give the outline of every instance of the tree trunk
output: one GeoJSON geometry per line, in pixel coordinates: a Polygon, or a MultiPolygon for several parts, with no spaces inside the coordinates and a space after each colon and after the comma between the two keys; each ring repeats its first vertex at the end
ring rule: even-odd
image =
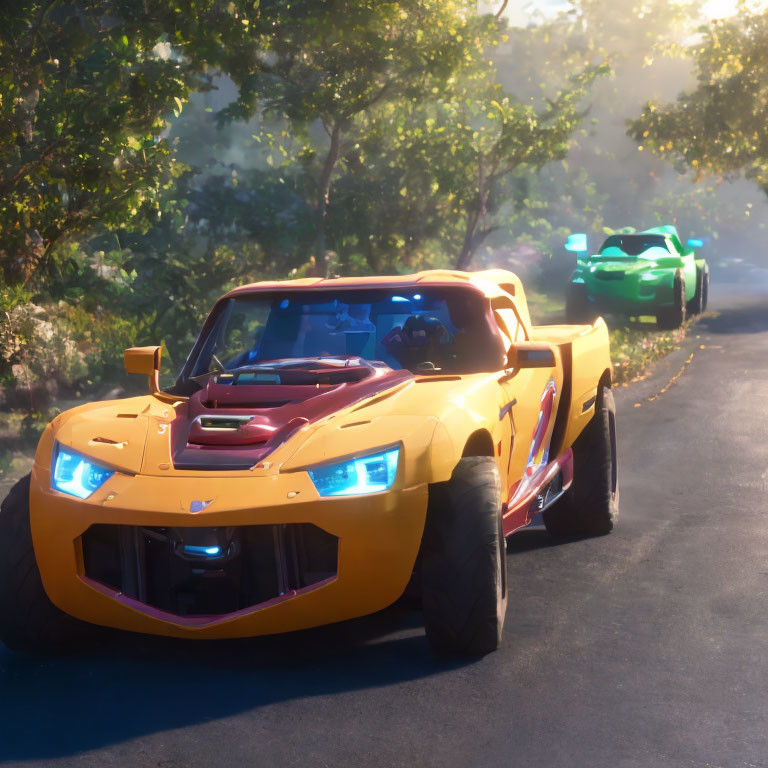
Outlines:
{"type": "Polygon", "coordinates": [[[314,246],[314,254],[318,270],[323,271],[325,262],[327,235],[327,214],[332,176],[340,155],[341,139],[341,129],[339,121],[334,121],[330,136],[330,146],[324,162],[318,186],[317,215],[317,233],[314,246]]]}
{"type": "Polygon", "coordinates": [[[481,212],[481,205],[479,200],[468,214],[464,239],[461,251],[457,260],[456,269],[464,271],[468,269],[471,264],[475,248],[475,235],[481,212]]]}
{"type": "Polygon", "coordinates": [[[467,216],[464,241],[455,267],[459,270],[467,270],[471,263],[477,245],[476,234],[477,227],[486,210],[487,203],[490,192],[488,176],[486,175],[484,158],[479,154],[477,173],[477,192],[471,208],[468,212],[467,216]]]}
{"type": "Polygon", "coordinates": [[[377,254],[373,246],[371,239],[363,234],[361,234],[360,239],[364,245],[366,262],[374,274],[379,274],[380,262],[377,254]]]}

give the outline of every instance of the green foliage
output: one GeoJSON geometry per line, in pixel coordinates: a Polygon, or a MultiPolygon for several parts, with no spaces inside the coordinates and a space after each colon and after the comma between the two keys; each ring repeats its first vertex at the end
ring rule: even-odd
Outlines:
{"type": "Polygon", "coordinates": [[[637,220],[640,224],[654,209],[646,203],[659,186],[661,163],[637,154],[631,142],[616,129],[650,94],[669,87],[688,65],[677,60],[676,42],[685,34],[695,4],[653,0],[620,9],[611,0],[576,0],[570,9],[532,29],[512,30],[510,44],[503,50],[497,65],[513,79],[520,95],[536,101],[547,100],[556,89],[566,87],[570,74],[606,62],[611,74],[596,81],[590,95],[589,118],[574,135],[567,161],[547,166],[536,178],[527,177],[527,200],[532,202],[518,209],[510,225],[515,234],[525,232],[549,247],[553,246],[547,224],[561,222],[575,231],[601,231],[604,224],[637,220]],[[546,218],[536,214],[536,201],[546,201],[546,218]]]}
{"type": "Polygon", "coordinates": [[[479,35],[485,22],[471,11],[472,3],[455,0],[404,0],[383,3],[372,0],[294,0],[266,3],[262,10],[261,35],[255,35],[230,58],[226,70],[240,89],[238,101],[223,116],[248,117],[260,110],[286,117],[295,126],[308,126],[320,118],[329,130],[338,123],[343,131],[359,115],[382,101],[422,95],[425,84],[448,80],[473,47],[482,47],[483,42],[479,35]]]}
{"type": "MultiPolygon", "coordinates": [[[[246,119],[258,113],[287,121],[290,128],[291,156],[285,148],[286,130],[276,137],[268,127],[260,132],[259,140],[280,145],[288,162],[301,174],[312,209],[315,232],[314,258],[324,259],[329,237],[329,207],[334,177],[353,164],[368,161],[359,148],[378,112],[390,104],[412,101],[418,102],[442,90],[470,59],[479,55],[485,46],[489,21],[469,12],[471,3],[439,0],[402,0],[390,3],[301,0],[289,3],[275,2],[263,7],[262,37],[254,37],[249,50],[243,50],[227,71],[239,88],[239,99],[220,114],[220,120],[246,119]]],[[[335,244],[343,241],[345,233],[338,233],[335,244]]]]}
{"type": "Polygon", "coordinates": [[[639,144],[639,148],[646,149],[671,162],[682,172],[692,170],[698,179],[707,175],[732,178],[742,173],[757,183],[768,193],[768,141],[765,130],[765,115],[768,104],[768,12],[753,15],[743,12],[735,20],[717,20],[700,30],[701,40],[693,46],[692,53],[696,60],[698,84],[695,90],[683,93],[671,104],[647,103],[640,117],[630,124],[629,133],[639,144]]]}
{"type": "Polygon", "coordinates": [[[542,107],[524,104],[500,86],[489,52],[505,37],[504,27],[494,17],[473,12],[473,3],[430,0],[402,0],[396,3],[322,2],[313,1],[263,6],[262,38],[254,38],[253,49],[228,71],[240,89],[238,100],[220,113],[219,120],[248,119],[257,114],[283,122],[279,131],[263,121],[257,141],[276,149],[284,177],[300,181],[313,212],[315,259],[324,258],[328,246],[336,253],[335,266],[373,271],[411,267],[431,251],[448,253],[448,261],[466,269],[476,248],[490,230],[487,218],[496,204],[492,198],[500,181],[520,166],[535,168],[565,155],[570,137],[581,118],[580,103],[599,69],[587,70],[542,107]]]}
{"type": "Polygon", "coordinates": [[[46,393],[51,394],[60,383],[71,386],[86,376],[87,370],[84,359],[72,334],[59,320],[59,315],[67,305],[43,307],[28,303],[18,305],[11,311],[5,313],[0,324],[0,348],[2,352],[2,359],[7,365],[4,378],[12,380],[28,392],[31,405],[47,397],[46,393]]]}
{"type": "Polygon", "coordinates": [[[38,0],[25,0],[0,8],[0,308],[5,316],[0,383],[32,397],[26,408],[39,411],[50,389],[70,394],[123,382],[121,349],[134,344],[162,343],[169,374],[180,367],[206,312],[226,289],[253,280],[311,275],[400,272],[432,267],[507,266],[530,273],[533,263],[550,293],[563,286],[571,260],[554,258],[568,232],[679,218],[716,223],[725,210],[712,187],[662,184],[663,164],[614,129],[648,97],[636,89],[638,73],[655,87],[664,84],[689,7],[669,0],[648,0],[621,16],[609,0],[577,0],[570,10],[533,27],[513,29],[469,0],[289,0],[38,0]],[[636,158],[628,171],[626,149],[636,158]]]}
{"type": "Polygon", "coordinates": [[[101,385],[112,385],[123,380],[123,351],[129,347],[148,342],[153,336],[155,312],[134,316],[121,315],[102,307],[98,312],[90,312],[81,306],[62,304],[57,311],[58,326],[66,331],[75,342],[83,367],[81,375],[75,382],[79,387],[92,389],[101,385]]]}
{"type": "Polygon", "coordinates": [[[145,228],[162,216],[160,200],[180,170],[164,137],[168,116],[180,112],[192,86],[201,84],[193,75],[199,57],[220,47],[225,31],[244,29],[237,4],[191,0],[159,0],[150,4],[135,0],[27,0],[3,5],[0,16],[0,271],[5,285],[28,284],[33,278],[48,279],[56,272],[56,245],[66,238],[87,233],[96,226],[145,228]]]}

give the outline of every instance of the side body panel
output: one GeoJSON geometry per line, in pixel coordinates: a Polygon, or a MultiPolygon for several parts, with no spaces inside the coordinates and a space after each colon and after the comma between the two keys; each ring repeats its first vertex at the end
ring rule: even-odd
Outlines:
{"type": "Polygon", "coordinates": [[[686,301],[690,301],[694,297],[696,289],[696,282],[697,272],[695,258],[692,250],[682,257],[682,261],[685,284],[685,295],[686,301]]]}
{"type": "Polygon", "coordinates": [[[612,366],[610,358],[608,330],[603,318],[599,318],[593,326],[552,326],[534,327],[532,334],[537,341],[547,341],[560,347],[562,356],[568,369],[567,401],[562,404],[563,409],[557,417],[562,420],[553,448],[558,453],[570,447],[593,416],[599,382],[610,384],[612,377],[612,366]]]}

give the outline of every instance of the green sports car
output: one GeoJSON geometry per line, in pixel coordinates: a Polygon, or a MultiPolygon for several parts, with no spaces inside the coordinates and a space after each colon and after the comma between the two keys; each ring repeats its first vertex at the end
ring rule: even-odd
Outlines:
{"type": "Polygon", "coordinates": [[[709,284],[709,270],[705,260],[695,258],[694,249],[702,245],[701,240],[689,240],[684,247],[674,226],[661,226],[641,232],[630,231],[611,235],[606,239],[597,255],[579,257],[566,291],[566,317],[568,322],[576,324],[592,321],[602,313],[620,314],[626,316],[655,316],[658,328],[667,330],[679,327],[687,316],[700,314],[706,309],[709,284]]]}

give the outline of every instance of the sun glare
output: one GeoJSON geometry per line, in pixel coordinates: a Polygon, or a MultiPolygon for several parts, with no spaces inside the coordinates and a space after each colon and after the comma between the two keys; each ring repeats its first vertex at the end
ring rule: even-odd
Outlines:
{"type": "MultiPolygon", "coordinates": [[[[504,14],[513,25],[525,26],[534,16],[549,18],[572,8],[572,4],[566,0],[533,0],[526,3],[508,3],[504,14]]],[[[702,4],[700,9],[702,17],[709,19],[730,17],[738,11],[739,0],[709,0],[702,4]]],[[[745,4],[750,11],[762,11],[768,9],[768,0],[748,0],[745,4]]],[[[491,12],[496,4],[490,0],[485,0],[480,3],[482,9],[491,12]]]]}
{"type": "MultiPolygon", "coordinates": [[[[709,18],[726,18],[735,14],[738,10],[739,3],[738,0],[708,0],[701,8],[702,14],[709,18]]],[[[746,5],[749,10],[758,11],[765,10],[768,6],[768,0],[753,0],[753,2],[747,2],[746,5]]]]}

